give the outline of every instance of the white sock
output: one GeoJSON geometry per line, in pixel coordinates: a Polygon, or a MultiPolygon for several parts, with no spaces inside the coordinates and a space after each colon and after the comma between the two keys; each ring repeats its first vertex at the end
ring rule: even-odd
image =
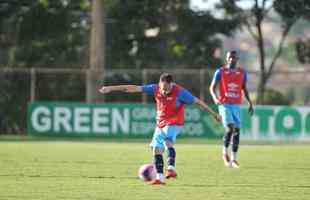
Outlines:
{"type": "Polygon", "coordinates": [[[170,165],[166,168],[169,170],[174,170],[175,172],[175,167],[176,166],[170,165]]]}
{"type": "Polygon", "coordinates": [[[227,155],[228,153],[228,147],[223,146],[223,155],[227,155]]]}
{"type": "Polygon", "coordinates": [[[156,179],[161,180],[159,181],[164,182],[164,178],[165,178],[163,174],[161,173],[157,173],[156,175],[156,179]]]}
{"type": "Polygon", "coordinates": [[[232,161],[233,160],[237,160],[237,152],[231,152],[232,161]]]}

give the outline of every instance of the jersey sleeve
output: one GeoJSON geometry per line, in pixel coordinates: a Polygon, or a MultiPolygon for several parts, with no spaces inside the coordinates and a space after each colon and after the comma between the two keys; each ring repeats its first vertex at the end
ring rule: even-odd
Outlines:
{"type": "Polygon", "coordinates": [[[143,85],[142,88],[142,92],[149,94],[154,94],[156,88],[156,84],[150,84],[146,85],[143,85]]]}
{"type": "Polygon", "coordinates": [[[217,69],[214,74],[213,79],[216,83],[217,82],[220,81],[221,77],[221,73],[220,69],[217,69]]]}
{"type": "Polygon", "coordinates": [[[179,92],[178,96],[179,100],[184,103],[186,104],[190,104],[194,103],[194,102],[196,99],[196,97],[191,94],[188,90],[184,89],[183,89],[179,92]]]}

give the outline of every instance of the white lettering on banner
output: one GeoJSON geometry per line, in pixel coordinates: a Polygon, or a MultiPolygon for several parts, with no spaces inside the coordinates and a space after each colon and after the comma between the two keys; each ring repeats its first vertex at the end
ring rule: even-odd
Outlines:
{"type": "Polygon", "coordinates": [[[54,127],[54,131],[56,132],[60,132],[61,130],[61,125],[67,133],[72,131],[72,127],[71,126],[70,121],[72,117],[72,113],[70,109],[66,107],[56,107],[54,110],[54,124],[53,122],[54,127]]]}
{"type": "Polygon", "coordinates": [[[199,123],[193,123],[189,122],[185,124],[181,132],[182,135],[196,136],[200,136],[203,135],[204,131],[203,126],[203,124],[199,123]]]}
{"type": "Polygon", "coordinates": [[[188,108],[190,109],[185,109],[185,119],[188,121],[199,121],[201,116],[199,115],[201,115],[201,111],[199,109],[195,108],[188,108]]]}
{"type": "Polygon", "coordinates": [[[87,133],[90,132],[90,108],[76,108],[74,111],[74,130],[77,132],[83,133],[87,133]]]}
{"type": "Polygon", "coordinates": [[[149,122],[133,122],[132,125],[131,129],[131,133],[135,135],[145,135],[151,133],[153,133],[155,129],[155,123],[149,122]]]}
{"type": "Polygon", "coordinates": [[[109,128],[109,123],[108,125],[109,119],[108,115],[109,113],[109,109],[107,108],[95,108],[93,111],[93,116],[92,121],[93,131],[94,133],[109,134],[110,129],[109,128]]]}
{"type": "Polygon", "coordinates": [[[39,107],[37,107],[33,112],[31,117],[32,125],[35,130],[39,132],[45,132],[51,130],[52,127],[50,126],[52,125],[51,118],[51,112],[47,107],[41,106],[39,107]]]}
{"type": "Polygon", "coordinates": [[[129,132],[130,124],[130,120],[129,109],[124,109],[123,112],[123,117],[121,114],[119,109],[115,108],[113,108],[112,111],[112,133],[125,132],[123,133],[128,134],[129,132]],[[119,130],[119,126],[120,128],[122,130],[119,130]]]}
{"type": "MultiPolygon", "coordinates": [[[[310,109],[307,107],[297,107],[275,106],[257,106],[255,109],[255,113],[251,118],[246,115],[242,117],[243,126],[241,129],[243,138],[256,140],[263,139],[274,140],[283,139],[310,140],[310,128],[309,124],[310,120],[310,109]]],[[[243,107],[243,113],[247,113],[247,107],[243,107]]]]}
{"type": "Polygon", "coordinates": [[[136,108],[132,109],[132,119],[135,120],[153,120],[155,117],[155,109],[145,108],[136,108]]]}

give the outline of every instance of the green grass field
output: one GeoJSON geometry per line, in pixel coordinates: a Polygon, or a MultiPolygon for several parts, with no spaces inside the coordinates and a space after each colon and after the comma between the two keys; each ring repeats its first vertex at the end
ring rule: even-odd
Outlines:
{"type": "Polygon", "coordinates": [[[145,199],[180,200],[221,200],[225,199],[230,200],[278,200],[282,199],[303,200],[310,200],[310,146],[306,144],[296,145],[292,144],[270,145],[242,145],[240,151],[240,169],[229,169],[224,167],[221,158],[221,148],[218,143],[210,144],[205,140],[191,144],[182,139],[176,146],[177,152],[177,168],[180,177],[176,180],[167,180],[167,186],[153,186],[145,184],[137,178],[137,170],[140,165],[151,161],[151,154],[146,141],[114,142],[110,140],[106,142],[100,141],[31,141],[1,140],[0,145],[0,199],[11,200],[58,199],[135,200],[145,199]]]}

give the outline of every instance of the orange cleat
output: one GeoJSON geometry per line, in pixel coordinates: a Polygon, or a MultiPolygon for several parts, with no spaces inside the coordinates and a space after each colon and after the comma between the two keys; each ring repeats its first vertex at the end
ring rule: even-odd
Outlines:
{"type": "Polygon", "coordinates": [[[165,185],[165,182],[160,181],[159,179],[155,179],[155,180],[149,182],[150,185],[165,185]]]}
{"type": "Polygon", "coordinates": [[[175,170],[170,170],[172,169],[166,171],[166,177],[167,179],[172,178],[176,178],[177,176],[177,172],[176,174],[175,170]]]}

